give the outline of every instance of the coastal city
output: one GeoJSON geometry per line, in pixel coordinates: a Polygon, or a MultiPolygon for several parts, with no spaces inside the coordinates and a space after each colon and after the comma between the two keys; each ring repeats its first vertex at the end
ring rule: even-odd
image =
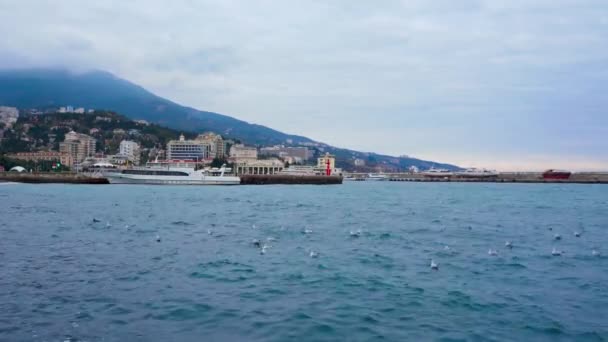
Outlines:
{"type": "MultiPolygon", "coordinates": [[[[365,159],[352,157],[339,159],[318,143],[301,143],[297,145],[290,140],[281,145],[263,146],[247,145],[236,139],[226,138],[215,132],[196,134],[175,131],[141,120],[130,120],[113,113],[68,105],[44,110],[29,110],[20,116],[19,108],[0,106],[0,146],[3,152],[0,172],[39,174],[50,173],[56,177],[60,174],[73,175],[82,181],[97,183],[101,178],[111,183],[184,184],[271,184],[277,183],[314,184],[339,184],[345,181],[420,181],[579,182],[601,183],[608,181],[608,175],[603,173],[572,173],[566,170],[549,169],[544,172],[498,172],[491,170],[474,168],[462,169],[456,167],[444,168],[432,166],[422,170],[417,165],[408,165],[400,169],[377,163],[370,168],[365,159]]],[[[5,179],[14,180],[36,178],[10,175],[5,179]]],[[[39,176],[38,181],[52,178],[39,176]]],[[[59,182],[67,178],[60,177],[59,182]]]]}
{"type": "MultiPolygon", "coordinates": [[[[144,170],[148,169],[181,170],[199,170],[211,172],[224,166],[222,176],[229,174],[236,176],[249,175],[286,175],[299,176],[330,175],[341,176],[342,170],[336,167],[336,157],[327,152],[323,153],[317,146],[249,146],[232,139],[226,139],[217,133],[207,132],[187,137],[183,133],[160,128],[144,120],[128,120],[117,115],[88,109],[66,106],[45,112],[31,111],[20,119],[29,118],[19,128],[15,127],[20,117],[18,108],[0,107],[0,120],[3,128],[0,132],[2,146],[11,151],[4,154],[5,165],[0,170],[11,172],[50,172],[69,171],[93,176],[97,175],[134,174],[130,170],[144,170]],[[83,121],[91,124],[83,127],[83,121]],[[43,135],[39,130],[46,130],[43,135]]],[[[355,164],[362,165],[364,161],[354,160],[355,164]]]]}
{"type": "Polygon", "coordinates": [[[243,341],[252,342],[397,341],[608,341],[608,114],[608,0],[346,1],[78,1],[0,1],[0,169],[0,342],[243,341]]]}

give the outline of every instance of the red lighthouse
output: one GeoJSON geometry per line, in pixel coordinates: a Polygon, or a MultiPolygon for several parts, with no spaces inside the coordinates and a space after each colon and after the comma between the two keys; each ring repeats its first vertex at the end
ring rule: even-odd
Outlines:
{"type": "Polygon", "coordinates": [[[328,156],[326,159],[326,175],[329,176],[331,175],[331,169],[330,164],[331,166],[330,159],[328,156]]]}

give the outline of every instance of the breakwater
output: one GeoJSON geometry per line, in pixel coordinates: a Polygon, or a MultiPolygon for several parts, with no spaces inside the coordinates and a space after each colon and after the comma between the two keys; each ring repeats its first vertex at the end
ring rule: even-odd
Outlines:
{"type": "Polygon", "coordinates": [[[55,183],[78,184],[109,184],[109,182],[106,178],[100,177],[92,177],[89,175],[68,172],[60,173],[48,172],[50,173],[30,173],[22,172],[24,173],[12,172],[0,172],[0,181],[26,183],[55,183]]]}
{"type": "MultiPolygon", "coordinates": [[[[389,181],[402,182],[482,182],[505,183],[569,183],[592,184],[608,184],[608,172],[594,172],[574,173],[567,179],[544,179],[542,173],[538,172],[501,172],[497,176],[485,177],[464,177],[456,175],[439,177],[429,177],[419,173],[392,173],[387,175],[389,181]]],[[[366,174],[352,174],[355,180],[365,180],[366,174]]]]}
{"type": "Polygon", "coordinates": [[[342,184],[342,176],[325,176],[313,175],[309,176],[301,175],[276,175],[241,175],[240,177],[242,185],[254,185],[277,184],[306,184],[321,185],[342,184]]]}

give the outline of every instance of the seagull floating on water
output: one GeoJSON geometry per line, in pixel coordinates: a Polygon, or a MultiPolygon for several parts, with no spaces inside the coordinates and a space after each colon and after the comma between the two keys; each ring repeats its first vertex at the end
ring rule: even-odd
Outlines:
{"type": "Polygon", "coordinates": [[[111,226],[110,222],[107,222],[106,225],[106,227],[111,227],[111,226]]]}
{"type": "Polygon", "coordinates": [[[96,223],[100,222],[101,221],[95,218],[93,218],[93,222],[96,223]]]}
{"type": "Polygon", "coordinates": [[[598,250],[594,249],[592,251],[592,255],[595,256],[600,256],[600,252],[598,250]]]}
{"type": "Polygon", "coordinates": [[[208,235],[212,235],[213,233],[211,229],[208,229],[207,232],[208,235]]]}
{"type": "Polygon", "coordinates": [[[580,237],[581,236],[581,232],[577,231],[575,231],[574,234],[575,237],[580,237]]]}
{"type": "Polygon", "coordinates": [[[264,244],[261,249],[260,252],[261,255],[264,255],[265,254],[268,247],[266,244],[264,244]]]}
{"type": "Polygon", "coordinates": [[[451,248],[447,245],[445,245],[444,248],[444,250],[449,251],[450,249],[451,248]]]}
{"type": "Polygon", "coordinates": [[[356,231],[350,231],[350,236],[353,237],[360,237],[362,233],[360,229],[356,231]]]}
{"type": "Polygon", "coordinates": [[[316,258],[320,255],[318,253],[312,250],[311,250],[309,254],[310,257],[312,258],[316,258]]]}
{"type": "Polygon", "coordinates": [[[488,255],[493,256],[495,256],[499,253],[495,250],[491,249],[488,250],[488,255]]]}
{"type": "Polygon", "coordinates": [[[563,252],[559,250],[558,250],[554,247],[551,253],[554,256],[561,256],[563,252]]]}
{"type": "Polygon", "coordinates": [[[436,264],[432,258],[431,261],[430,265],[431,269],[435,270],[439,270],[437,269],[439,268],[437,262],[436,264]]]}
{"type": "Polygon", "coordinates": [[[161,239],[159,235],[156,235],[156,241],[159,242],[161,241],[161,239]]]}
{"type": "Polygon", "coordinates": [[[259,248],[260,246],[261,248],[261,244],[260,240],[256,239],[255,238],[252,242],[252,243],[254,246],[259,248]]]}
{"type": "Polygon", "coordinates": [[[309,234],[313,232],[313,231],[309,229],[305,229],[301,232],[304,234],[309,234]]]}
{"type": "Polygon", "coordinates": [[[561,240],[561,235],[559,234],[555,234],[554,237],[555,240],[561,240]]]}
{"type": "Polygon", "coordinates": [[[512,243],[510,241],[506,241],[505,243],[505,247],[509,248],[510,249],[514,248],[513,247],[512,243]]]}

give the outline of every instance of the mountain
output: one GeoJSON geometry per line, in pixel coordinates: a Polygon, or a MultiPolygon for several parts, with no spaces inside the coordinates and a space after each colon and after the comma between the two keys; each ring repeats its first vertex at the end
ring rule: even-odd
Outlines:
{"type": "Polygon", "coordinates": [[[23,109],[34,109],[55,108],[68,105],[79,107],[108,110],[120,113],[132,119],[142,119],[172,128],[189,132],[213,131],[251,145],[270,145],[283,144],[294,145],[305,144],[318,147],[318,151],[336,154],[340,163],[345,166],[351,165],[354,159],[362,159],[367,161],[370,166],[379,165],[389,169],[402,169],[408,166],[427,168],[433,165],[453,169],[458,167],[452,165],[437,163],[410,158],[401,158],[341,149],[315,142],[307,137],[288,134],[260,125],[253,124],[224,115],[183,106],[158,96],[137,85],[106,72],[98,71],[76,73],[61,69],[20,69],[18,70],[0,70],[0,105],[11,106],[23,109]]]}
{"type": "Polygon", "coordinates": [[[139,86],[103,71],[96,71],[84,73],[73,73],[66,70],[48,69],[27,69],[25,70],[8,70],[0,71],[0,104],[22,108],[33,108],[56,107],[68,105],[79,107],[112,110],[134,119],[142,119],[177,129],[192,131],[210,130],[232,137],[238,137],[247,143],[259,145],[280,144],[289,139],[295,143],[312,141],[303,137],[283,133],[264,126],[252,124],[221,114],[198,110],[180,105],[155,95],[139,86]]]}

